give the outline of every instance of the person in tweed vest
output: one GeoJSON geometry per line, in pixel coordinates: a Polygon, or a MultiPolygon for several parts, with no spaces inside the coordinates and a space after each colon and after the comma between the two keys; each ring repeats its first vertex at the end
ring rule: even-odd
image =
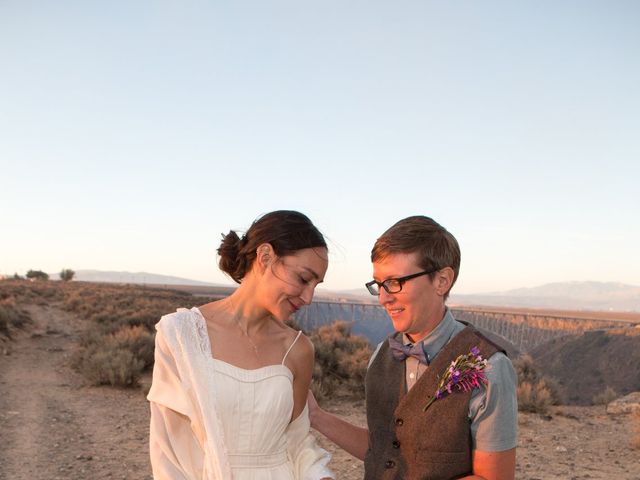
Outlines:
{"type": "Polygon", "coordinates": [[[356,426],[320,408],[310,392],[309,399],[311,425],[343,449],[365,462],[365,480],[434,480],[456,478],[496,480],[512,480],[515,475],[517,427],[516,373],[503,348],[488,339],[473,327],[455,319],[445,302],[458,276],[460,265],[460,249],[455,237],[430,217],[414,216],[399,221],[378,238],[372,250],[373,278],[366,286],[388,313],[396,333],[380,343],[371,358],[366,378],[366,400],[367,428],[356,426]],[[452,388],[451,393],[435,395],[450,365],[462,359],[475,359],[481,367],[465,388],[452,388]]]}

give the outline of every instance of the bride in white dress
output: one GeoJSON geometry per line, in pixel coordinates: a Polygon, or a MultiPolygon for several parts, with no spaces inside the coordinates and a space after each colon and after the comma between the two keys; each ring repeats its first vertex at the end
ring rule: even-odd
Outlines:
{"type": "Polygon", "coordinates": [[[220,268],[240,284],[230,297],[188,310],[184,308],[163,317],[157,324],[155,361],[152,385],[148,395],[151,410],[150,451],[154,479],[259,480],[318,480],[335,478],[327,466],[331,456],[317,445],[311,434],[306,401],[313,369],[313,345],[307,337],[283,323],[299,308],[310,303],[316,286],[322,282],[328,266],[326,243],[322,235],[305,215],[292,211],[275,211],[256,220],[241,239],[234,231],[224,236],[218,251],[220,268]]]}

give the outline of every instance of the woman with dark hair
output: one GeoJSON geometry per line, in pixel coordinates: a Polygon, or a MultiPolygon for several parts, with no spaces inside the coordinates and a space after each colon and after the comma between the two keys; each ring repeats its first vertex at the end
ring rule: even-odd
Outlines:
{"type": "Polygon", "coordinates": [[[256,220],[241,238],[233,230],[224,236],[218,251],[220,268],[240,285],[228,298],[163,316],[157,325],[155,361],[152,384],[148,397],[151,408],[150,452],[154,479],[261,480],[314,480],[334,478],[328,469],[329,454],[317,446],[311,434],[306,400],[313,369],[313,345],[307,337],[283,323],[299,308],[310,303],[316,286],[322,282],[328,266],[327,246],[323,236],[305,215],[294,211],[274,211],[256,220]]]}

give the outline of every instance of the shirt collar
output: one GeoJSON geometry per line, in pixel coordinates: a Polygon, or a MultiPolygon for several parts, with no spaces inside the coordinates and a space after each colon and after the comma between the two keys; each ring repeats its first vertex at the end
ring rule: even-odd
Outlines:
{"type": "MultiPolygon", "coordinates": [[[[444,317],[437,327],[422,340],[423,348],[430,363],[443,347],[448,343],[455,331],[455,320],[448,307],[446,308],[444,317]]],[[[406,345],[412,343],[405,333],[403,335],[403,341],[406,345]]]]}

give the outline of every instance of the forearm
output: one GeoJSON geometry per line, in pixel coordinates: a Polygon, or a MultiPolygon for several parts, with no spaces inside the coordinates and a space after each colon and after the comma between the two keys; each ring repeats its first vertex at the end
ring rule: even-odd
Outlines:
{"type": "Polygon", "coordinates": [[[311,418],[312,427],[321,433],[338,446],[360,460],[364,460],[365,455],[368,449],[368,429],[356,426],[331,413],[318,409],[311,418]]]}
{"type": "Polygon", "coordinates": [[[516,460],[516,449],[514,448],[509,450],[497,452],[490,452],[474,450],[472,454],[473,471],[474,475],[463,478],[478,480],[514,480],[515,476],[516,460]]]}

